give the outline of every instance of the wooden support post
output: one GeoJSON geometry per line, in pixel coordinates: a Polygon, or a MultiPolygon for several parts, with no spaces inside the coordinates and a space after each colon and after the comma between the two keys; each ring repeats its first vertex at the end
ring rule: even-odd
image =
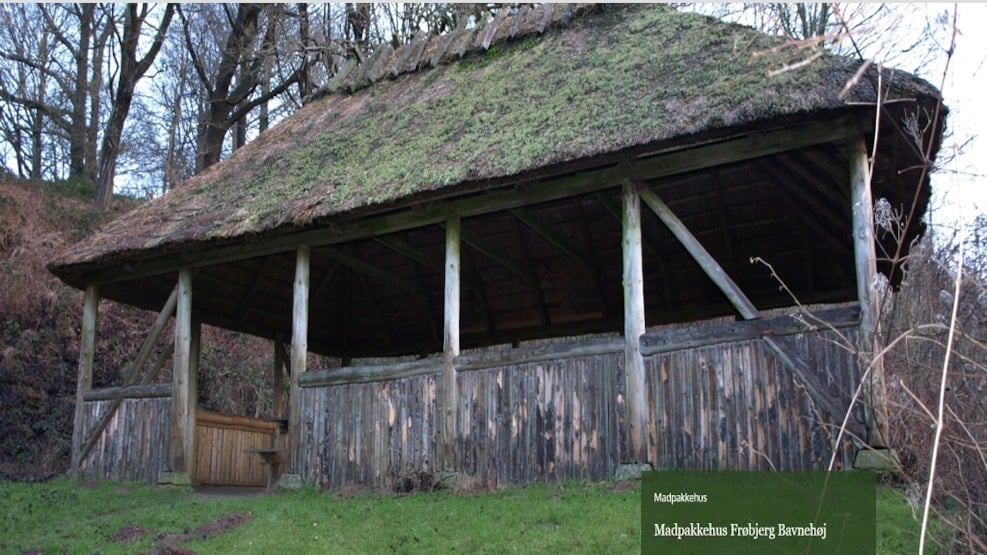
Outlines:
{"type": "Polygon", "coordinates": [[[170,468],[176,480],[189,481],[194,470],[194,432],[196,400],[192,395],[197,388],[194,383],[197,378],[192,375],[193,365],[192,273],[187,267],[180,270],[178,275],[177,304],[175,319],[173,367],[172,436],[170,452],[170,468]]]}
{"type": "Polygon", "coordinates": [[[461,264],[461,222],[459,217],[454,216],[446,219],[446,243],[444,305],[443,377],[442,396],[440,411],[442,424],[440,470],[453,471],[456,465],[456,429],[458,400],[457,396],[456,361],[460,348],[460,286],[461,264]]]}
{"type": "Polygon", "coordinates": [[[284,401],[283,397],[284,387],[284,368],[287,357],[285,351],[282,337],[279,334],[274,341],[273,385],[274,417],[280,419],[284,417],[284,401]]]}
{"type": "Polygon", "coordinates": [[[76,397],[75,417],[72,444],[72,456],[70,470],[70,475],[74,478],[79,478],[82,459],[81,449],[84,438],[84,395],[91,389],[93,376],[93,367],[97,326],[97,319],[99,296],[97,284],[89,283],[85,291],[80,345],[79,364],[76,397]]]}
{"type": "Polygon", "coordinates": [[[870,181],[868,154],[864,137],[859,137],[849,142],[849,152],[854,252],[858,299],[861,307],[860,329],[858,349],[862,368],[870,367],[869,379],[865,381],[864,397],[866,404],[866,414],[867,442],[873,447],[887,447],[887,413],[883,361],[873,356],[879,351],[878,322],[878,298],[873,288],[876,283],[876,252],[874,232],[873,203],[870,181]]]}
{"type": "Polygon", "coordinates": [[[627,462],[647,463],[648,439],[647,434],[648,408],[646,402],[646,387],[643,357],[640,348],[640,339],[645,331],[645,319],[643,277],[642,230],[640,211],[640,198],[633,184],[625,183],[622,191],[623,207],[622,230],[624,318],[626,403],[625,417],[628,441],[627,462]]]}
{"type": "Polygon", "coordinates": [[[301,441],[302,410],[300,399],[299,376],[306,371],[308,346],[308,321],[311,249],[308,245],[301,245],[297,248],[296,259],[292,319],[292,334],[290,360],[291,376],[289,398],[289,434],[288,439],[289,473],[296,474],[301,471],[302,446],[301,441]]]}

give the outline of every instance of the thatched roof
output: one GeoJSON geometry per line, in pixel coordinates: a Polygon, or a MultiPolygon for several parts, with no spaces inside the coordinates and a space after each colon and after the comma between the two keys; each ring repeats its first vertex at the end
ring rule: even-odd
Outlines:
{"type": "MultiPolygon", "coordinates": [[[[89,267],[186,248],[192,243],[224,242],[247,236],[295,229],[351,212],[378,210],[446,189],[475,187],[530,171],[635,148],[679,142],[761,122],[844,109],[853,104],[877,99],[866,78],[843,99],[838,94],[860,66],[856,62],[828,55],[803,68],[771,77],[765,75],[792,59],[791,48],[774,52],[783,41],[746,28],[676,11],[666,6],[608,8],[576,19],[541,36],[497,45],[453,63],[402,75],[350,93],[338,92],[316,100],[218,165],[110,225],[72,249],[51,266],[58,275],[72,274],[75,266],[89,267]]],[[[907,74],[893,73],[884,84],[893,88],[892,97],[938,96],[934,89],[907,74]]],[[[355,69],[347,86],[358,87],[367,74],[355,69]]]]}
{"type": "MultiPolygon", "coordinates": [[[[312,346],[318,352],[372,352],[380,343],[353,322],[389,329],[392,353],[430,349],[436,333],[421,326],[421,316],[441,294],[441,276],[430,263],[442,252],[441,218],[415,218],[466,199],[477,205],[495,196],[500,204],[466,227],[476,254],[465,303],[464,344],[562,333],[563,328],[590,331],[619,330],[619,215],[614,221],[614,188],[621,185],[621,168],[647,162],[650,172],[635,177],[658,192],[715,254],[733,261],[730,270],[761,306],[778,305],[777,284],[745,267],[748,256],[772,252],[805,270],[797,282],[819,300],[847,300],[854,290],[844,138],[861,133],[873,137],[876,68],[863,73],[845,96],[840,93],[856,76],[860,63],[828,54],[790,71],[778,71],[810,54],[752,29],[659,5],[610,7],[553,7],[502,16],[485,27],[417,41],[394,52],[387,46],[342,73],[321,96],[220,163],[73,246],[49,268],[68,283],[82,288],[90,278],[105,283],[102,295],[147,308],[158,308],[174,283],[174,269],[188,263],[203,270],[196,282],[204,321],[269,337],[290,328],[291,252],[300,241],[319,246],[313,276],[325,293],[314,301],[311,331],[337,343],[312,346]],[[798,151],[691,163],[692,149],[744,139],[745,149],[777,130],[826,129],[826,138],[798,151]],[[605,180],[564,202],[550,192],[564,182],[605,180]],[[359,224],[393,217],[417,224],[370,228],[359,224]],[[664,170],[670,152],[678,156],[673,172],[664,170]],[[520,194],[527,200],[512,205],[502,200],[520,194]],[[365,290],[364,306],[352,299],[365,290]]],[[[883,92],[882,142],[873,187],[896,207],[916,204],[920,216],[928,199],[928,181],[904,170],[921,163],[901,117],[907,111],[919,113],[924,126],[938,99],[938,91],[911,75],[886,69],[880,79],[883,92]]],[[[662,229],[649,231],[651,289],[666,295],[654,321],[716,314],[731,310],[721,302],[707,302],[712,290],[687,256],[662,229]]],[[[938,142],[942,125],[927,134],[938,142]]],[[[908,234],[920,231],[915,219],[908,234]]]]}

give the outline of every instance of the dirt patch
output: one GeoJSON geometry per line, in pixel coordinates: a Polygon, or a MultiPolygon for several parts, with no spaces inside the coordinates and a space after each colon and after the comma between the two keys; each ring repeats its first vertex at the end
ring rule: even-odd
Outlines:
{"type": "Polygon", "coordinates": [[[251,516],[250,512],[231,512],[201,526],[188,534],[188,538],[192,538],[207,539],[232,529],[250,520],[251,516]]]}
{"type": "Polygon", "coordinates": [[[144,537],[152,533],[152,531],[135,524],[126,524],[115,533],[108,538],[113,542],[130,543],[139,541],[144,537]]]}
{"type": "MultiPolygon", "coordinates": [[[[233,529],[250,520],[251,516],[250,512],[230,512],[187,533],[183,534],[168,532],[161,533],[154,538],[151,548],[146,555],[194,555],[195,551],[180,546],[179,544],[193,539],[200,539],[205,540],[233,529]]],[[[152,532],[135,525],[126,525],[110,538],[114,541],[137,541],[152,532]],[[141,534],[133,539],[115,539],[119,536],[130,538],[138,533],[141,534]]]]}
{"type": "Polygon", "coordinates": [[[635,486],[634,482],[627,480],[622,480],[617,482],[612,486],[611,491],[617,493],[624,492],[632,490],[635,486]]]}

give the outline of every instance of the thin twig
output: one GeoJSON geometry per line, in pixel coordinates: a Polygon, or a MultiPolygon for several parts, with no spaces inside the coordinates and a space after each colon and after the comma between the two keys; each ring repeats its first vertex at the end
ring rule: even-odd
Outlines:
{"type": "Polygon", "coordinates": [[[922,521],[919,550],[920,554],[924,553],[924,547],[928,523],[929,512],[934,486],[938,454],[943,427],[945,407],[945,397],[949,363],[953,347],[954,333],[957,323],[960,296],[961,292],[964,243],[960,240],[957,254],[958,262],[957,274],[955,280],[953,304],[940,384],[937,415],[932,451],[927,489],[922,521]]]}

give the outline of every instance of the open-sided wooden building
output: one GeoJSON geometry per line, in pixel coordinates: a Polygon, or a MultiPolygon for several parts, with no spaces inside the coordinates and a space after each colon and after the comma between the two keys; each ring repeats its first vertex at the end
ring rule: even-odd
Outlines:
{"type": "MultiPolygon", "coordinates": [[[[201,480],[216,436],[202,431],[204,424],[254,435],[233,450],[283,449],[283,471],[307,483],[389,485],[414,472],[455,471],[493,482],[612,477],[624,463],[649,463],[658,469],[808,469],[826,466],[874,338],[876,274],[900,275],[890,240],[875,232],[872,211],[876,198],[904,214],[904,243],[918,235],[928,195],[928,165],[944,128],[937,90],[913,76],[830,55],[810,56],[806,49],[746,28],[660,6],[548,6],[502,11],[491,21],[441,36],[424,36],[396,50],[387,45],[344,67],[321,96],[219,164],[76,244],[49,268],[68,284],[86,290],[72,471],[92,478],[201,480]],[[274,339],[277,389],[284,367],[289,398],[287,434],[197,412],[199,330],[202,323],[274,339]],[[101,297],[161,312],[151,340],[174,315],[173,384],[147,386],[137,374],[113,390],[91,389],[96,307],[101,297]],[[340,358],[341,369],[306,368],[309,351],[340,358]],[[819,321],[792,307],[794,299],[820,308],[819,321]]],[[[881,445],[881,411],[859,405],[850,412],[849,429],[859,439],[834,446],[841,463],[866,443],[881,445]]]]}

